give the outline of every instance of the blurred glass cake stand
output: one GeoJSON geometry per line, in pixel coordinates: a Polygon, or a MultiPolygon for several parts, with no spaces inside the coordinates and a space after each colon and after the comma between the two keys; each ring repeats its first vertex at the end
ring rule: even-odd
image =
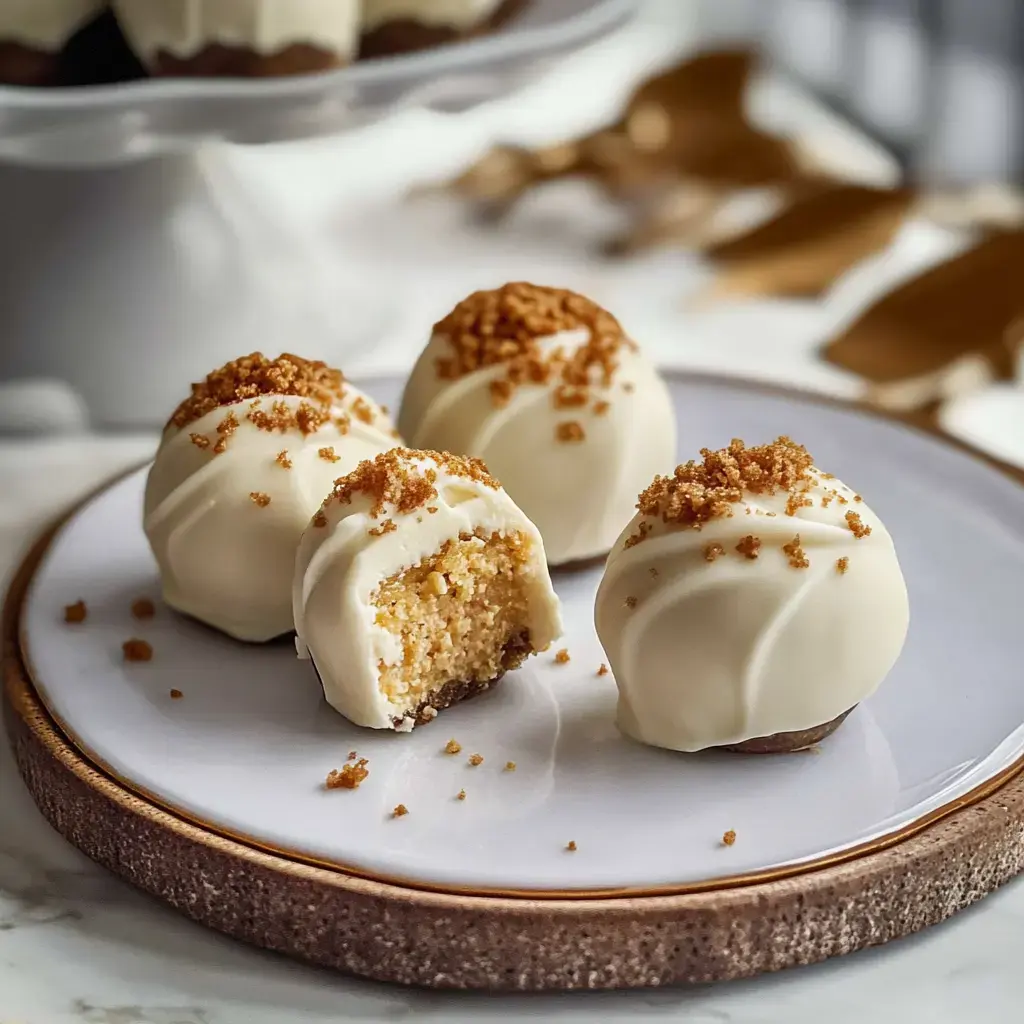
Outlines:
{"type": "Polygon", "coordinates": [[[345,354],[381,335],[390,311],[360,276],[358,254],[343,252],[277,213],[237,175],[228,156],[230,144],[261,144],[336,135],[368,125],[402,108],[458,113],[503,95],[533,80],[554,61],[619,28],[632,14],[634,0],[542,0],[493,35],[412,55],[362,62],[337,72],[273,80],[159,79],[115,85],[53,90],[0,87],[0,329],[3,333],[0,379],[64,380],[84,399],[95,424],[114,427],[162,422],[187,370],[193,377],[242,352],[292,350],[343,362],[345,354]]]}

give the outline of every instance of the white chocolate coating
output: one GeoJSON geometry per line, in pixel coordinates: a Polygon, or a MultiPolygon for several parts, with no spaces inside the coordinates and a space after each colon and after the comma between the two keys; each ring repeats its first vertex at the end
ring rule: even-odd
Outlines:
{"type": "Polygon", "coordinates": [[[103,10],[106,6],[105,0],[1,0],[0,5],[0,40],[17,42],[42,51],[58,51],[75,32],[103,10]]]}
{"type": "MultiPolygon", "coordinates": [[[[241,640],[260,642],[292,631],[291,588],[295,554],[302,532],[336,480],[352,470],[360,461],[396,445],[388,416],[348,383],[337,411],[349,410],[358,397],[367,401],[374,417],[369,425],[352,415],[350,428],[344,435],[332,421],[305,437],[297,427],[284,432],[259,429],[246,416],[252,402],[217,408],[181,430],[167,429],[148,477],[143,525],[161,572],[164,599],[170,606],[241,640]],[[197,447],[189,437],[194,433],[217,439],[216,427],[232,411],[240,424],[221,455],[197,447]],[[333,447],[340,461],[332,462],[318,455],[320,448],[333,447]],[[252,492],[269,495],[270,503],[262,508],[249,497],[252,492]],[[286,449],[293,467],[282,468],[275,456],[286,449]]],[[[290,396],[264,396],[263,409],[278,400],[296,409],[303,399],[290,396]]]]}
{"type": "Polygon", "coordinates": [[[826,724],[873,694],[890,670],[903,647],[909,620],[907,592],[891,537],[878,517],[837,480],[822,480],[815,470],[815,482],[807,494],[815,503],[786,516],[787,494],[748,494],[731,517],[712,519],[697,530],[638,515],[613,548],[596,600],[595,621],[619,690],[618,725],[623,732],[647,744],[682,751],[694,751],[826,724]],[[810,567],[794,569],[782,548],[798,534],[810,567]],[[762,540],[758,558],[749,560],[735,549],[748,534],[762,540]],[[872,533],[858,540],[844,519],[854,510],[872,533]],[[625,542],[643,520],[654,526],[646,540],[626,549],[625,542]],[[820,505],[828,489],[835,489],[849,501],[820,505]],[[704,551],[717,542],[727,552],[708,562],[704,551]],[[848,571],[839,573],[836,561],[848,557],[848,571]]]}
{"type": "MultiPolygon", "coordinates": [[[[505,367],[497,364],[450,381],[438,377],[437,360],[451,354],[447,337],[435,334],[417,362],[404,393],[399,422],[411,446],[478,456],[542,532],[550,565],[558,565],[606,554],[633,512],[637,495],[658,472],[667,472],[675,464],[676,444],[675,413],[668,390],[652,364],[639,352],[623,347],[619,354],[620,366],[610,387],[591,386],[591,401],[586,408],[557,408],[553,402],[554,384],[519,386],[506,406],[495,406],[489,390],[491,382],[503,378],[505,367]],[[578,422],[586,435],[581,442],[566,442],[555,439],[559,423],[578,422]],[[609,408],[601,415],[594,411],[594,404],[604,400],[609,408]]],[[[586,329],[558,333],[543,341],[543,347],[573,351],[588,340],[586,329]]]]}
{"type": "Polygon", "coordinates": [[[562,632],[560,605],[551,585],[541,535],[505,491],[462,476],[455,476],[426,455],[413,464],[437,470],[437,498],[429,502],[439,510],[431,515],[423,509],[399,515],[389,506],[379,518],[371,517],[372,498],[356,493],[350,505],[331,500],[325,507],[327,526],[310,526],[303,535],[295,563],[293,602],[299,657],[313,657],[329,703],[354,724],[377,729],[395,729],[394,718],[402,719],[401,732],[413,727],[413,718],[403,716],[411,708],[391,702],[380,690],[378,664],[392,665],[402,661],[402,648],[396,637],[376,622],[377,609],[371,604],[371,595],[385,579],[437,553],[446,542],[481,527],[486,533],[522,533],[533,543],[530,564],[520,575],[527,587],[530,642],[536,651],[546,649],[562,632]],[[369,532],[391,517],[397,529],[376,537],[369,532]]]}
{"type": "Polygon", "coordinates": [[[136,54],[145,62],[151,62],[158,52],[166,51],[180,58],[190,58],[212,43],[245,48],[261,54],[273,54],[295,44],[309,44],[347,58],[354,56],[358,44],[360,9],[360,0],[114,0],[115,13],[125,35],[136,54]]]}
{"type": "Polygon", "coordinates": [[[399,20],[410,20],[433,26],[446,26],[462,31],[470,29],[483,20],[492,16],[503,0],[363,0],[363,31],[370,31],[386,23],[399,20]]]}

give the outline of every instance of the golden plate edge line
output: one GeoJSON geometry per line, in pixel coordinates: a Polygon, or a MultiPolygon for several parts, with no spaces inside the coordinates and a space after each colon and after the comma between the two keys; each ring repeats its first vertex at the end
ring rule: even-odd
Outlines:
{"type": "MultiPolygon", "coordinates": [[[[214,825],[177,808],[122,777],[75,739],[73,733],[50,709],[36,684],[26,639],[21,624],[32,581],[58,533],[81,509],[112,487],[148,464],[149,459],[104,482],[42,532],[10,579],[16,583],[24,564],[35,556],[36,564],[24,586],[24,593],[16,609],[4,609],[14,620],[15,652],[41,711],[50,718],[57,739],[112,782],[175,818],[219,837],[285,860],[381,884],[442,895],[493,897],[521,900],[577,901],[682,896],[747,887],[814,873],[887,850],[924,831],[945,818],[988,797],[1024,770],[1024,755],[1000,773],[903,828],[837,853],[798,864],[740,875],[719,877],[683,886],[573,890],[512,890],[434,885],[364,871],[279,848],[214,825]]],[[[666,370],[661,375],[685,382],[754,391],[820,406],[840,408],[899,425],[959,451],[991,467],[1018,484],[1024,484],[1024,471],[912,417],[855,400],[848,400],[807,390],[737,377],[666,370]]],[[[381,375],[373,380],[391,379],[381,375]]]]}

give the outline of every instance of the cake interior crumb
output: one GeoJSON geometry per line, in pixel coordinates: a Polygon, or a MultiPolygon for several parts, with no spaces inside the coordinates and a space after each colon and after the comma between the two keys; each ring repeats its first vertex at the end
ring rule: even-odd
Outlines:
{"type": "Polygon", "coordinates": [[[451,755],[458,755],[462,750],[462,746],[453,738],[446,743],[444,750],[445,753],[451,755]]]}
{"type": "Polygon", "coordinates": [[[528,641],[529,608],[527,599],[532,550],[530,539],[520,532],[493,533],[486,537],[468,533],[446,542],[436,554],[385,579],[370,599],[376,609],[375,624],[393,635],[399,642],[401,657],[391,664],[379,664],[379,685],[382,692],[398,711],[412,711],[452,681],[486,684],[522,663],[530,651],[528,641]]]}
{"type": "Polygon", "coordinates": [[[570,662],[571,658],[568,649],[562,648],[555,653],[554,660],[557,664],[566,664],[570,662]]]}
{"type": "Polygon", "coordinates": [[[478,766],[484,762],[484,757],[478,753],[472,753],[468,759],[468,764],[475,767],[478,766]]]}

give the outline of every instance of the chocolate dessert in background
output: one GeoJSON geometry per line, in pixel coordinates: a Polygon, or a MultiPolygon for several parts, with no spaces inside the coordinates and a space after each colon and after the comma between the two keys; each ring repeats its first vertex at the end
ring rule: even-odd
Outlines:
{"type": "Polygon", "coordinates": [[[84,27],[70,39],[60,57],[57,84],[68,87],[111,84],[147,78],[147,72],[127,43],[112,11],[107,9],[96,19],[84,27]]]}
{"type": "Polygon", "coordinates": [[[408,53],[456,42],[500,28],[525,8],[532,0],[497,0],[493,2],[468,0],[461,5],[466,9],[458,16],[454,13],[459,4],[447,5],[454,10],[450,16],[439,15],[436,0],[407,0],[401,3],[363,0],[364,26],[358,52],[361,59],[378,58],[408,53]],[[376,7],[382,8],[379,17],[376,7]]]}

